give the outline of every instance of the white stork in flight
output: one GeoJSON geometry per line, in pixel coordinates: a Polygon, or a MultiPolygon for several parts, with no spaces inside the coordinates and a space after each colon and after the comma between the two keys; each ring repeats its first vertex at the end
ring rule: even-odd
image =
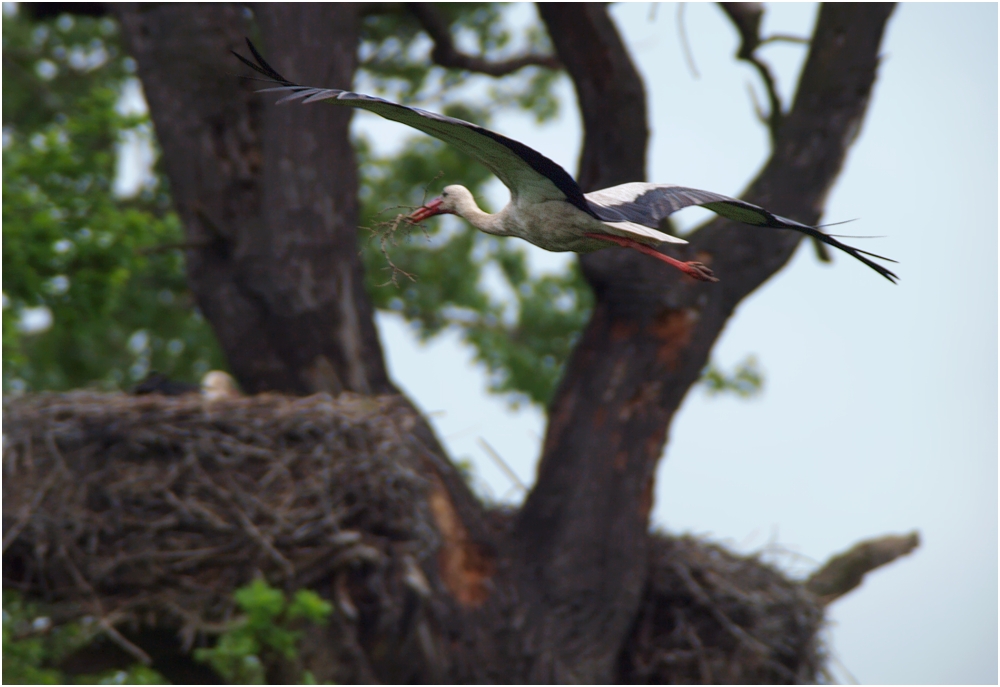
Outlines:
{"type": "Polygon", "coordinates": [[[683,244],[687,241],[659,231],[661,221],[684,207],[701,206],[731,220],[755,226],[795,230],[844,251],[895,283],[897,275],[865,256],[896,262],[846,245],[817,228],[780,217],[754,205],[719,194],[675,185],[633,182],[585,194],[568,172],[551,160],[523,144],[472,123],[365,95],[342,90],[301,86],[284,78],[265,61],[253,44],[246,39],[256,64],[234,52],[238,59],[276,85],[259,92],[288,92],[278,103],[300,100],[305,104],[320,101],[367,110],[440,139],[476,159],[500,179],[510,191],[511,200],[504,209],[493,215],[480,210],[469,190],[461,185],[446,186],[441,196],[420,207],[406,219],[417,223],[437,214],[457,214],[485,233],[501,236],[517,236],[548,251],[585,253],[615,245],[631,248],[665,262],[702,281],[718,281],[708,267],[698,262],[683,262],[656,251],[653,247],[661,243],[683,244]]]}

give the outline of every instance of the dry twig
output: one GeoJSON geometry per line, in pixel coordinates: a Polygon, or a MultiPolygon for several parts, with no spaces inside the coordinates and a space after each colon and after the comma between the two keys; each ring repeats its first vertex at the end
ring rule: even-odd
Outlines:
{"type": "MultiPolygon", "coordinates": [[[[381,210],[379,216],[392,211],[402,209],[408,210],[407,214],[397,214],[392,220],[378,222],[372,227],[361,227],[372,234],[372,238],[379,239],[380,249],[388,264],[387,270],[391,271],[390,280],[376,286],[383,287],[391,283],[398,288],[397,276],[401,275],[415,282],[416,276],[405,271],[394,263],[389,254],[388,247],[397,245],[401,239],[408,238],[414,227],[419,227],[428,241],[430,237],[423,225],[412,223],[407,217],[420,206],[394,206],[381,210]]],[[[439,179],[443,176],[444,172],[440,172],[425,185],[421,205],[425,205],[429,188],[439,179]]]]}

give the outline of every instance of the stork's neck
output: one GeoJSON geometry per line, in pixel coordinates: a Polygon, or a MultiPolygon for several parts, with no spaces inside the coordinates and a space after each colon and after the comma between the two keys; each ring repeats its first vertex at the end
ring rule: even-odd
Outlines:
{"type": "Polygon", "coordinates": [[[505,220],[508,208],[505,208],[499,212],[494,214],[487,213],[479,208],[470,192],[467,196],[463,194],[456,202],[455,213],[462,217],[479,230],[492,235],[508,236],[513,234],[505,226],[505,220]]]}

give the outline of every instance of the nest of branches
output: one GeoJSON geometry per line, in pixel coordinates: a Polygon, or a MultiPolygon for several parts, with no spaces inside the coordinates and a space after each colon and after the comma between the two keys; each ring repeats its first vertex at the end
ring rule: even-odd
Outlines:
{"type": "Polygon", "coordinates": [[[718,546],[689,537],[655,536],[652,543],[649,581],[644,603],[621,667],[624,682],[638,684],[787,684],[814,683],[824,674],[825,659],[818,636],[823,620],[822,606],[814,595],[754,556],[738,556],[718,546]]]}
{"type": "MultiPolygon", "coordinates": [[[[3,586],[47,602],[56,622],[91,616],[114,642],[137,658],[149,658],[126,638],[130,628],[152,627],[180,631],[182,651],[224,628],[235,615],[233,591],[259,575],[287,590],[312,587],[335,602],[337,620],[326,635],[315,638],[315,655],[331,664],[320,679],[370,682],[377,679],[362,648],[373,637],[399,632],[406,622],[412,589],[430,594],[420,563],[444,544],[428,502],[432,485],[423,445],[409,433],[416,418],[398,397],[316,396],[303,398],[268,395],[208,401],[196,394],[177,397],[76,393],[27,396],[4,401],[3,498],[3,586]]],[[[823,610],[815,595],[754,557],[740,557],[694,538],[655,535],[651,541],[650,576],[641,610],[620,662],[620,680],[635,683],[813,682],[821,675],[823,658],[817,637],[823,610]]],[[[490,513],[500,538],[513,513],[496,509],[490,513]]]]}
{"type": "Polygon", "coordinates": [[[335,400],[324,394],[303,398],[266,395],[209,402],[197,395],[172,397],[79,393],[24,397],[4,403],[3,496],[3,585],[64,608],[66,617],[92,616],[108,629],[130,620],[134,625],[178,627],[188,648],[199,631],[220,627],[234,612],[232,592],[258,575],[291,590],[334,579],[342,572],[362,566],[385,567],[390,561],[419,560],[437,545],[437,533],[426,507],[426,481],[420,476],[417,442],[406,435],[413,418],[397,399],[344,395],[335,400]]]}

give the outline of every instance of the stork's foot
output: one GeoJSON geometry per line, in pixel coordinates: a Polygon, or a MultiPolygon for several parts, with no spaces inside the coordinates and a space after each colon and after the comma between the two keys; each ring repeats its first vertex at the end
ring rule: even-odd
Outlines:
{"type": "Polygon", "coordinates": [[[719,278],[715,277],[713,271],[701,262],[691,261],[683,264],[682,270],[689,276],[699,281],[714,282],[719,282],[719,278]]]}
{"type": "Polygon", "coordinates": [[[653,257],[678,269],[694,279],[707,282],[718,282],[719,280],[705,264],[695,261],[683,262],[657,251],[651,247],[629,238],[614,235],[594,233],[585,233],[584,236],[613,243],[620,246],[634,249],[648,256],[653,257]]]}

